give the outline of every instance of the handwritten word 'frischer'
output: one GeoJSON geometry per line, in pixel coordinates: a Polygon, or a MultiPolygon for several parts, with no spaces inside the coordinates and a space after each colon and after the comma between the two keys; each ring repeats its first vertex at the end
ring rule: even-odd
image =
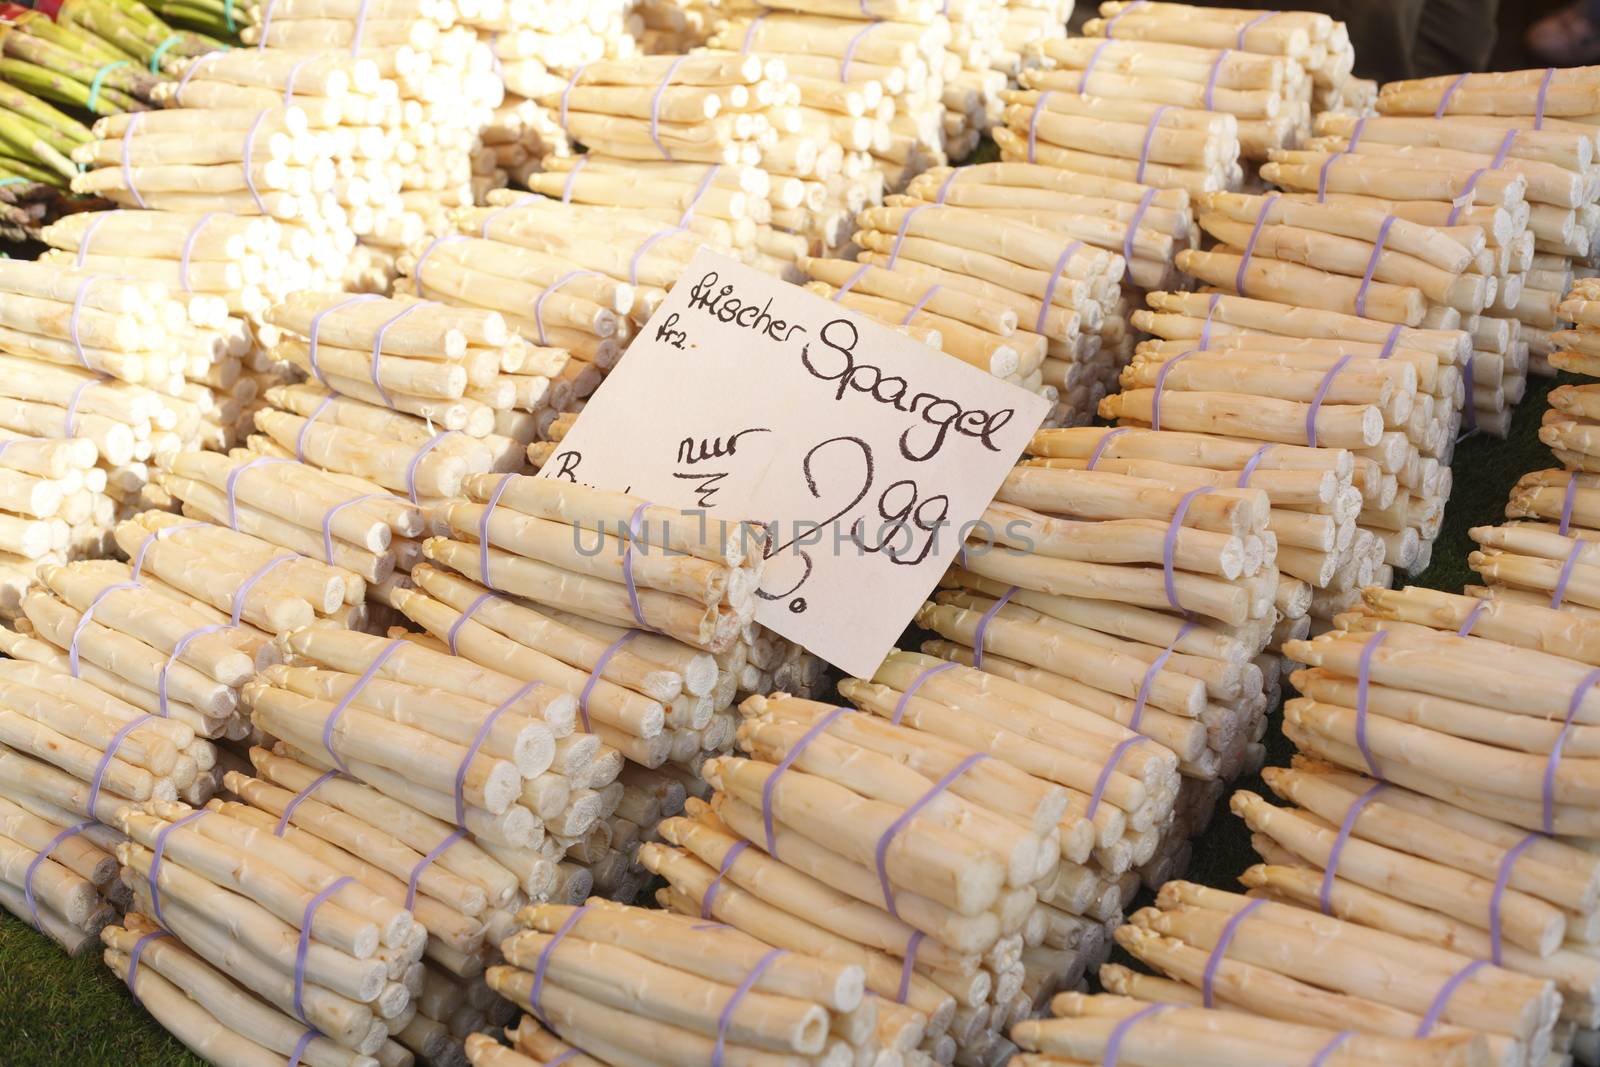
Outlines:
{"type": "Polygon", "coordinates": [[[728,284],[717,287],[719,279],[716,272],[707,272],[690,291],[689,309],[702,311],[721,322],[757,332],[777,341],[788,341],[795,332],[805,332],[804,327],[772,316],[770,310],[773,300],[769,298],[763,306],[745,302],[734,295],[734,285],[728,284]]]}

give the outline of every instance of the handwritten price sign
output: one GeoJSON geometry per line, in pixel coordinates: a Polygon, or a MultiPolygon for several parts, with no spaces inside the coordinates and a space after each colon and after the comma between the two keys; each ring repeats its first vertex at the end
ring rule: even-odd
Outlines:
{"type": "Polygon", "coordinates": [[[575,422],[541,475],[630,493],[667,505],[771,524],[758,621],[849,672],[870,676],[943,572],[1048,410],[1046,401],[840,306],[706,250],[701,252],[575,422]]]}

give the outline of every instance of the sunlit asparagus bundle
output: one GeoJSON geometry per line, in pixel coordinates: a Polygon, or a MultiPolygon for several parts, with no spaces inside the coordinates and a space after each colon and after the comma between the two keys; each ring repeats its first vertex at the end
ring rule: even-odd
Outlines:
{"type": "MultiPolygon", "coordinates": [[[[1600,418],[1599,385],[1561,385],[1546,395],[1551,406],[1543,415],[1539,432],[1540,440],[1552,448],[1558,461],[1569,470],[1593,473],[1600,468],[1600,440],[1595,437],[1596,419],[1600,418]]],[[[1560,363],[1566,369],[1573,366],[1575,353],[1568,351],[1552,352],[1552,364],[1560,363]]]]}
{"type": "Polygon", "coordinates": [[[1023,70],[1040,64],[1035,44],[1067,37],[1067,23],[1075,7],[1073,0],[1008,0],[1002,5],[997,46],[991,58],[993,68],[1004,73],[1010,82],[1015,82],[1023,70]]]}
{"type": "Polygon", "coordinates": [[[64,105],[99,115],[146,110],[152,102],[155,88],[187,57],[197,56],[213,48],[215,43],[195,33],[176,30],[138,0],[122,0],[106,4],[88,4],[74,0],[35,12],[21,11],[9,14],[4,42],[4,80],[29,92],[64,105]]]}
{"type": "MultiPolygon", "coordinates": [[[[9,780],[0,796],[0,905],[75,956],[93,943],[96,932],[116,919],[116,907],[129,899],[118,884],[116,859],[111,852],[121,835],[30,793],[13,791],[9,780]]],[[[0,747],[0,767],[9,759],[12,772],[32,762],[0,747]]]]}
{"type": "MultiPolygon", "coordinates": [[[[502,941],[508,965],[491,968],[488,979],[497,992],[533,1015],[519,1023],[513,1040],[537,1054],[558,1044],[578,1054],[567,1061],[638,1067],[646,1065],[697,1065],[709,1062],[818,1064],[855,1062],[858,1051],[869,1060],[886,1049],[877,1036],[884,1014],[877,1002],[865,996],[863,967],[771,940],[715,923],[593,899],[580,908],[553,904],[530,906],[518,916],[525,928],[502,941]]],[[[475,1062],[493,1064],[518,1062],[499,1057],[481,1041],[474,1041],[475,1062]]]]}
{"type": "MultiPolygon", "coordinates": [[[[1551,350],[1548,354],[1548,362],[1552,368],[1600,378],[1600,279],[1581,278],[1569,284],[1555,313],[1558,330],[1549,335],[1551,350]]],[[[1571,392],[1567,386],[1557,392],[1571,392]]],[[[1581,391],[1588,387],[1577,387],[1581,391]]]]}
{"type": "Polygon", "coordinates": [[[51,440],[8,432],[0,436],[0,518],[0,617],[13,620],[20,615],[21,599],[35,581],[40,568],[78,558],[104,555],[107,549],[106,524],[111,520],[112,502],[104,493],[106,471],[96,466],[98,451],[90,439],[78,437],[51,440]]]}
{"type": "Polygon", "coordinates": [[[1595,510],[1600,484],[1594,475],[1563,470],[1544,470],[1525,474],[1512,489],[1504,514],[1510,521],[1497,526],[1476,527],[1468,531],[1478,549],[1469,555],[1469,565],[1480,574],[1487,588],[1468,592],[1500,599],[1537,604],[1587,615],[1600,609],[1590,585],[1590,542],[1600,537],[1600,516],[1595,510]]]}

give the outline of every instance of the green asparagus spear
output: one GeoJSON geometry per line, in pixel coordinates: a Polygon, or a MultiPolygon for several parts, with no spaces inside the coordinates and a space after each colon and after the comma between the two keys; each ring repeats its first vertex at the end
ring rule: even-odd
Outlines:
{"type": "Polygon", "coordinates": [[[25,116],[42,125],[48,126],[75,144],[85,143],[94,139],[93,133],[77,120],[15,86],[0,82],[0,107],[25,116]]]}
{"type": "Polygon", "coordinates": [[[91,109],[89,97],[89,86],[41,66],[5,56],[0,59],[0,78],[39,96],[103,115],[148,109],[144,103],[118,89],[103,87],[91,109]]]}

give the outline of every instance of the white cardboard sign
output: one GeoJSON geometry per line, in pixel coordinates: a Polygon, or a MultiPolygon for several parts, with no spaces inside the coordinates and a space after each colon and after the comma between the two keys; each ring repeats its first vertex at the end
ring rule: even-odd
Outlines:
{"type": "Polygon", "coordinates": [[[585,408],[541,473],[723,518],[769,522],[772,535],[757,621],[849,672],[870,677],[959,549],[965,524],[977,520],[1048,411],[1047,401],[820,297],[703,249],[585,408]]]}

